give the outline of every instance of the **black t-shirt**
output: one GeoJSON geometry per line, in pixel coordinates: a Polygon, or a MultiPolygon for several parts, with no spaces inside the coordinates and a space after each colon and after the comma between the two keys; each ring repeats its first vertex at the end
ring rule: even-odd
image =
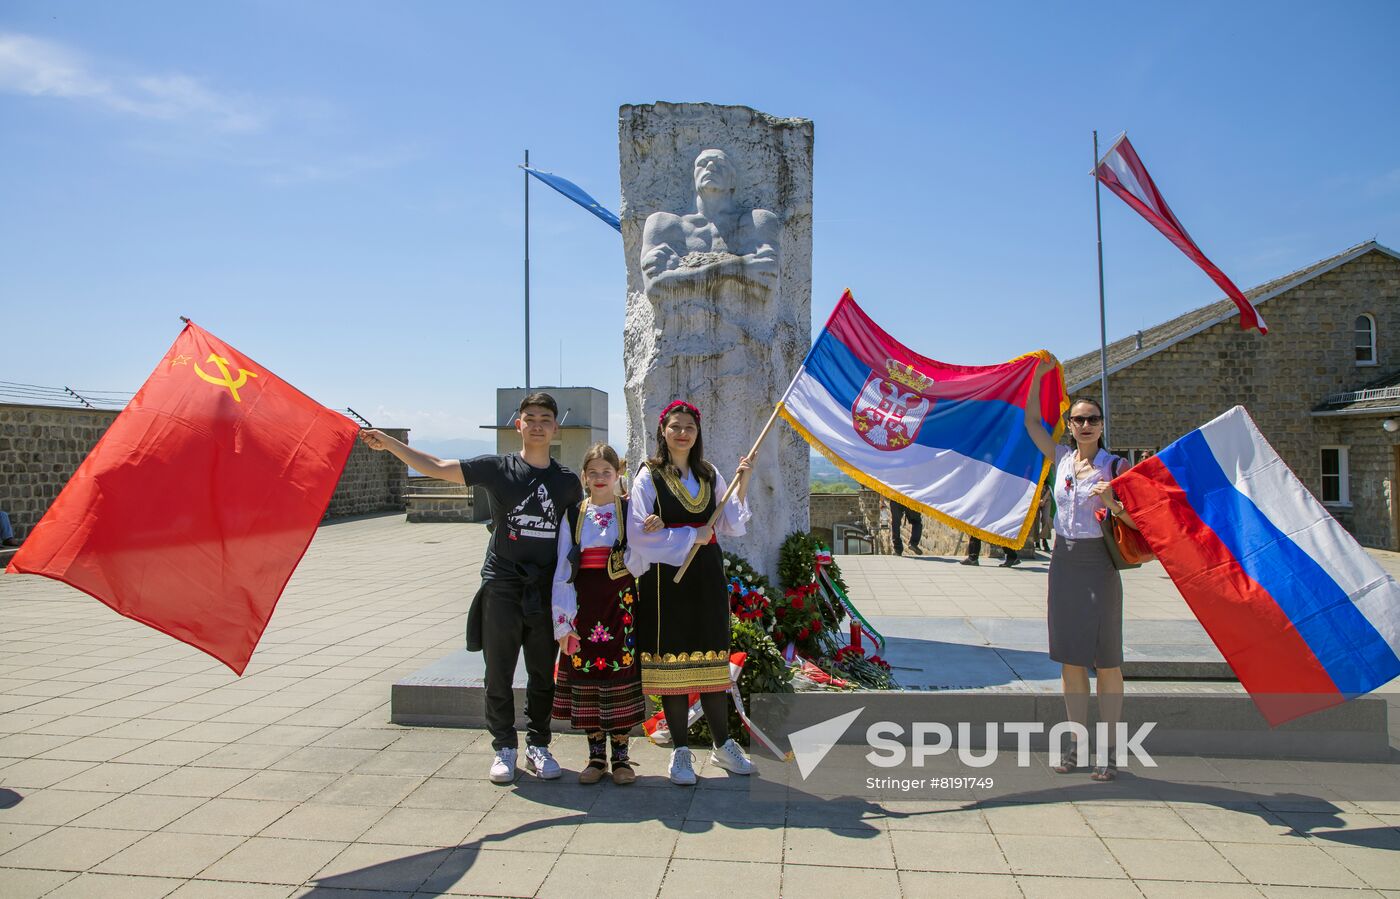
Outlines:
{"type": "Polygon", "coordinates": [[[460,462],[466,485],[485,487],[491,498],[494,528],[481,573],[484,580],[501,581],[522,581],[543,575],[546,586],[555,567],[559,527],[566,510],[582,500],[582,483],[573,472],[552,460],[547,468],[534,468],[518,454],[485,455],[460,462]]]}

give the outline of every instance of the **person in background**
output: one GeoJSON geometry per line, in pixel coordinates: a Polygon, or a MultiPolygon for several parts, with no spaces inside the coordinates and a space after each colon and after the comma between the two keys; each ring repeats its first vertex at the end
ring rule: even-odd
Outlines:
{"type": "Polygon", "coordinates": [[[21,545],[22,541],[16,538],[9,516],[4,510],[0,510],[0,546],[9,547],[17,547],[21,545]]]}
{"type": "MultiPolygon", "coordinates": [[[[980,564],[979,560],[982,544],[980,538],[970,536],[966,557],[958,564],[976,566],[980,564]]],[[[1010,548],[1005,548],[1003,561],[999,567],[1014,567],[1020,563],[1018,551],[1010,548]]]]}
{"type": "Polygon", "coordinates": [[[911,529],[909,547],[913,554],[917,555],[921,553],[920,543],[922,538],[923,524],[921,513],[897,501],[890,500],[889,505],[891,520],[891,534],[895,556],[902,555],[904,550],[902,527],[902,519],[906,518],[910,521],[911,529]]]}

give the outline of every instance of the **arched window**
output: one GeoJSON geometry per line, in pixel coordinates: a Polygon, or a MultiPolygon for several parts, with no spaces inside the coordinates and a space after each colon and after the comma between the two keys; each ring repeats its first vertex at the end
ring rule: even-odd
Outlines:
{"type": "Polygon", "coordinates": [[[1356,365],[1361,366],[1377,365],[1376,340],[1376,326],[1373,316],[1363,313],[1356,318],[1354,325],[1354,340],[1356,365]]]}

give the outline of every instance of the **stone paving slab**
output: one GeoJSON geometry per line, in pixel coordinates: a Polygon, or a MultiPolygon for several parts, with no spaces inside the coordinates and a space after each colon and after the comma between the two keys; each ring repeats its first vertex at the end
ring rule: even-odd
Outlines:
{"type": "MultiPolygon", "coordinates": [[[[483,779],[492,751],[481,730],[401,727],[388,723],[390,685],[461,647],[465,614],[486,540],[480,525],[416,524],[391,515],[324,525],[292,580],[244,677],[62,585],[32,577],[0,575],[0,897],[149,896],[178,899],[478,895],[723,895],[742,882],[748,895],[820,895],[857,888],[871,895],[1146,896],[1326,895],[1377,896],[1399,889],[1400,801],[1301,795],[1241,803],[1208,796],[1192,802],[1117,801],[1085,782],[1076,800],[1057,804],[912,801],[894,803],[764,803],[751,800],[746,785],[701,761],[699,786],[682,790],[665,782],[665,751],[639,740],[633,745],[641,776],[637,785],[583,787],[568,781],[586,754],[581,737],[564,733],[554,743],[566,780],[495,787],[483,779]]],[[[867,614],[904,618],[1021,619],[985,627],[1028,636],[1044,623],[1044,564],[972,568],[933,558],[841,557],[853,595],[867,614]]],[[[1127,621],[1191,621],[1190,613],[1158,571],[1144,568],[1125,577],[1127,621]]],[[[989,636],[971,621],[938,627],[989,636]]],[[[1390,572],[1397,568],[1394,554],[1376,554],[1390,572]]]]}

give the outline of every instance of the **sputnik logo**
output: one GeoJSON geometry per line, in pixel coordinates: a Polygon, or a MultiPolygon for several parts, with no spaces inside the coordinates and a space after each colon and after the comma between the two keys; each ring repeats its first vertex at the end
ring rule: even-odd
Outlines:
{"type": "Polygon", "coordinates": [[[791,733],[789,735],[789,740],[801,777],[805,781],[809,775],[837,743],[864,710],[864,706],[852,711],[791,733]]]}

